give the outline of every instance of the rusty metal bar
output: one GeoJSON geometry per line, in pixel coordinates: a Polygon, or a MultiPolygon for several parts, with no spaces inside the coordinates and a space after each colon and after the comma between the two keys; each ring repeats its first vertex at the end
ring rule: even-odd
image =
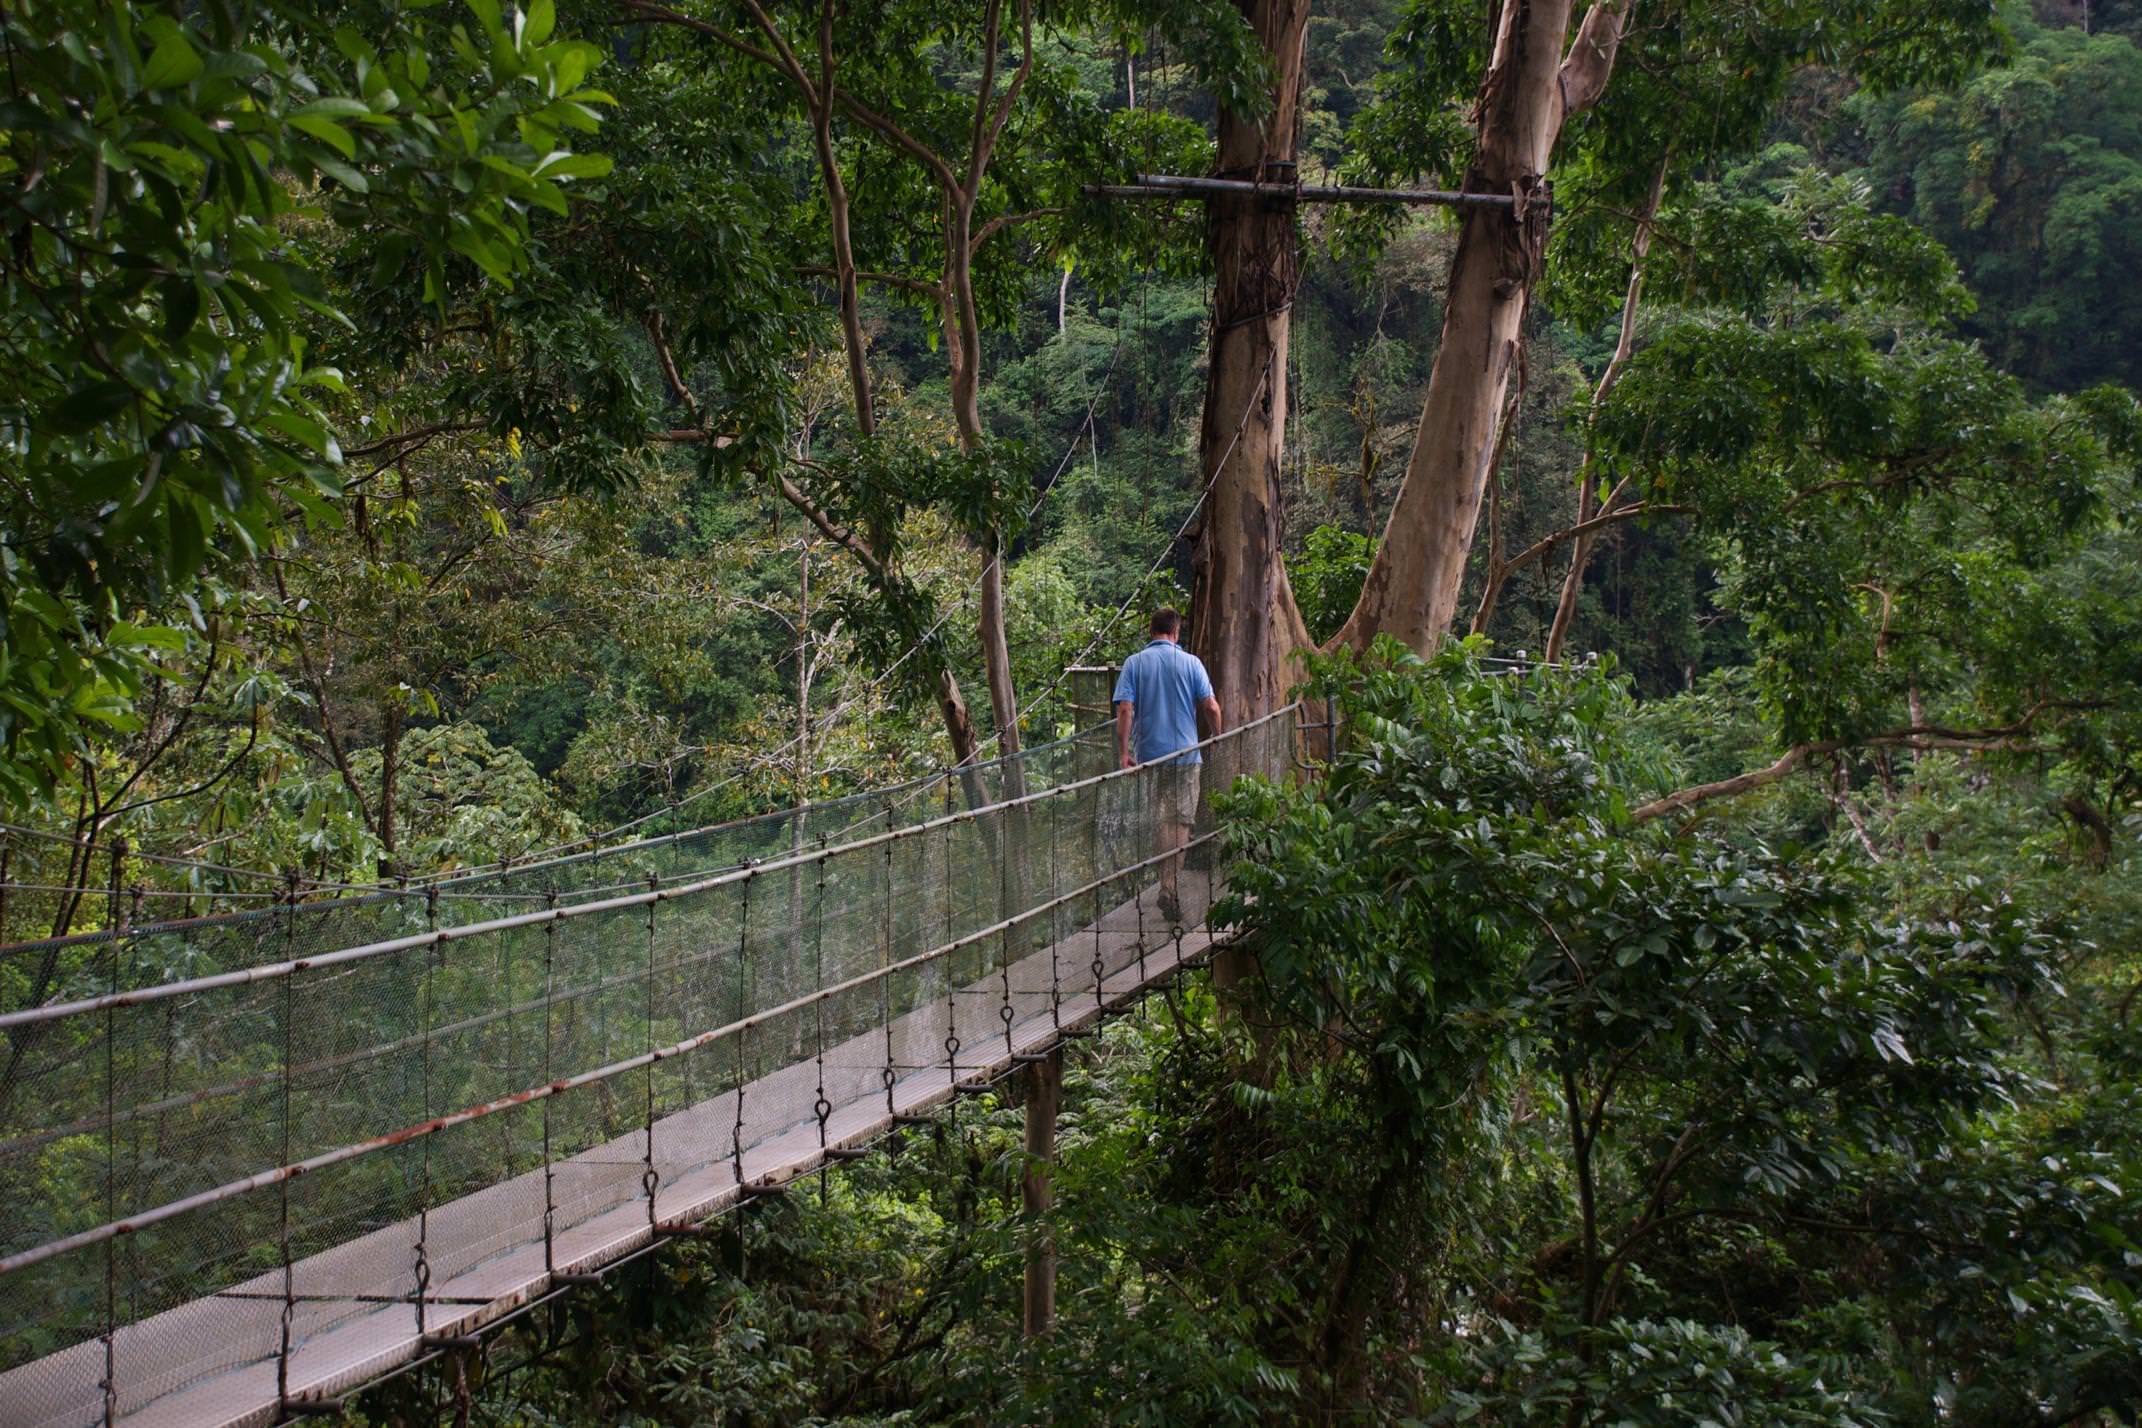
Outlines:
{"type": "Polygon", "coordinates": [[[1085,191],[1101,197],[1143,199],[1179,199],[1252,196],[1275,200],[1323,204],[1389,204],[1511,210],[1515,201],[1512,195],[1425,189],[1396,189],[1269,182],[1203,177],[1141,174],[1134,184],[1092,185],[1085,191]]]}

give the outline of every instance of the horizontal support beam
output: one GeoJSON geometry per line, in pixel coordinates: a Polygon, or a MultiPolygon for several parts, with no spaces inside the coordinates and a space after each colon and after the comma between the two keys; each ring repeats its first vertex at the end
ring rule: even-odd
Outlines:
{"type": "Polygon", "coordinates": [[[1515,202],[1511,195],[1433,190],[1391,189],[1322,185],[1307,185],[1215,178],[1163,175],[1141,175],[1135,184],[1089,186],[1087,192],[1104,197],[1147,199],[1179,199],[1227,196],[1254,196],[1308,203],[1378,203],[1510,210],[1515,202]]]}

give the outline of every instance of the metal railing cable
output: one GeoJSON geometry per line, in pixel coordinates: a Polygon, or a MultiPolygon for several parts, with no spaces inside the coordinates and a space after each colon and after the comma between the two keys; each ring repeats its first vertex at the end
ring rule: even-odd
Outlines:
{"type": "MultiPolygon", "coordinates": [[[[272,979],[424,947],[432,947],[510,930],[685,898],[775,873],[806,867],[824,855],[817,850],[726,871],[692,882],[463,925],[438,927],[424,932],[232,972],[180,980],[132,991],[0,1013],[0,1030],[63,1019],[118,1006],[137,1006],[172,997],[272,979]]],[[[972,824],[985,815],[1028,806],[1138,772],[1118,769],[972,809],[957,810],[928,821],[858,839],[842,846],[841,852],[850,852],[917,837],[957,824],[972,824]]],[[[1291,706],[1230,732],[1245,732],[1294,713],[1291,706]]],[[[1230,736],[1225,733],[1187,747],[1182,753],[1200,753],[1230,736]]]]}
{"type": "MultiPolygon", "coordinates": [[[[884,803],[806,840],[798,823],[752,864],[689,880],[655,867],[637,890],[463,924],[446,922],[311,954],[297,941],[298,908],[272,919],[285,956],[125,987],[121,965],[163,956],[153,934],[101,947],[95,993],[0,1014],[0,1040],[22,1069],[0,1096],[0,1192],[15,1211],[0,1227],[0,1421],[80,1425],[120,1421],[148,1406],[214,1423],[296,1408],[466,1335],[487,1316],[568,1283],[761,1188],[850,1154],[858,1139],[1039,1051],[1184,955],[1150,905],[1172,859],[1192,927],[1217,894],[1215,875],[1184,863],[1217,837],[1203,811],[1185,850],[1156,851],[1157,765],[1119,771],[1104,743],[1070,742],[1053,786],[964,806],[905,823],[884,803]]],[[[1285,775],[1295,738],[1290,708],[1199,745],[1211,786],[1239,771],[1285,775]]]]}

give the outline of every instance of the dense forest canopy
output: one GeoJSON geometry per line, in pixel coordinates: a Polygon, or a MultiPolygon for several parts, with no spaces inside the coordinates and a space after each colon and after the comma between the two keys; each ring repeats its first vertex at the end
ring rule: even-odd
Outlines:
{"type": "MultiPolygon", "coordinates": [[[[1098,722],[1065,673],[1126,656],[1154,606],[1181,605],[1231,724],[1304,696],[1334,721],[1301,780],[1209,791],[1229,833],[1231,952],[1071,1055],[1052,1226],[1062,1265],[1054,1330],[1020,1335],[1021,1135],[1009,1094],[581,1300],[574,1339],[511,1377],[453,1369],[464,1412],[502,1423],[2116,1424],[2142,1415],[2142,848],[2142,297],[2142,6],[2122,3],[1307,0],[452,0],[18,0],[2,13],[7,361],[0,383],[0,943],[228,914],[818,801],[1012,753],[1098,722]],[[1471,208],[1106,196],[1150,174],[1467,191],[1471,208]]],[[[61,944],[0,962],[8,1009],[80,995],[96,963],[61,944]]],[[[421,1418],[438,1369],[349,1405],[353,1422],[421,1418]]]]}

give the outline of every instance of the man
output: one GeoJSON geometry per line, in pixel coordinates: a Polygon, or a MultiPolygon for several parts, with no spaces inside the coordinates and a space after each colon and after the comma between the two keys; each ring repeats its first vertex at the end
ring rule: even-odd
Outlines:
{"type": "Polygon", "coordinates": [[[1179,647],[1180,615],[1165,606],[1152,614],[1149,643],[1124,663],[1113,694],[1119,759],[1123,769],[1167,759],[1156,773],[1156,854],[1174,853],[1160,864],[1160,909],[1171,924],[1181,925],[1178,879],[1183,849],[1196,816],[1202,756],[1193,746],[1199,742],[1197,714],[1204,713],[1215,738],[1221,731],[1221,710],[1203,662],[1179,647]]]}

